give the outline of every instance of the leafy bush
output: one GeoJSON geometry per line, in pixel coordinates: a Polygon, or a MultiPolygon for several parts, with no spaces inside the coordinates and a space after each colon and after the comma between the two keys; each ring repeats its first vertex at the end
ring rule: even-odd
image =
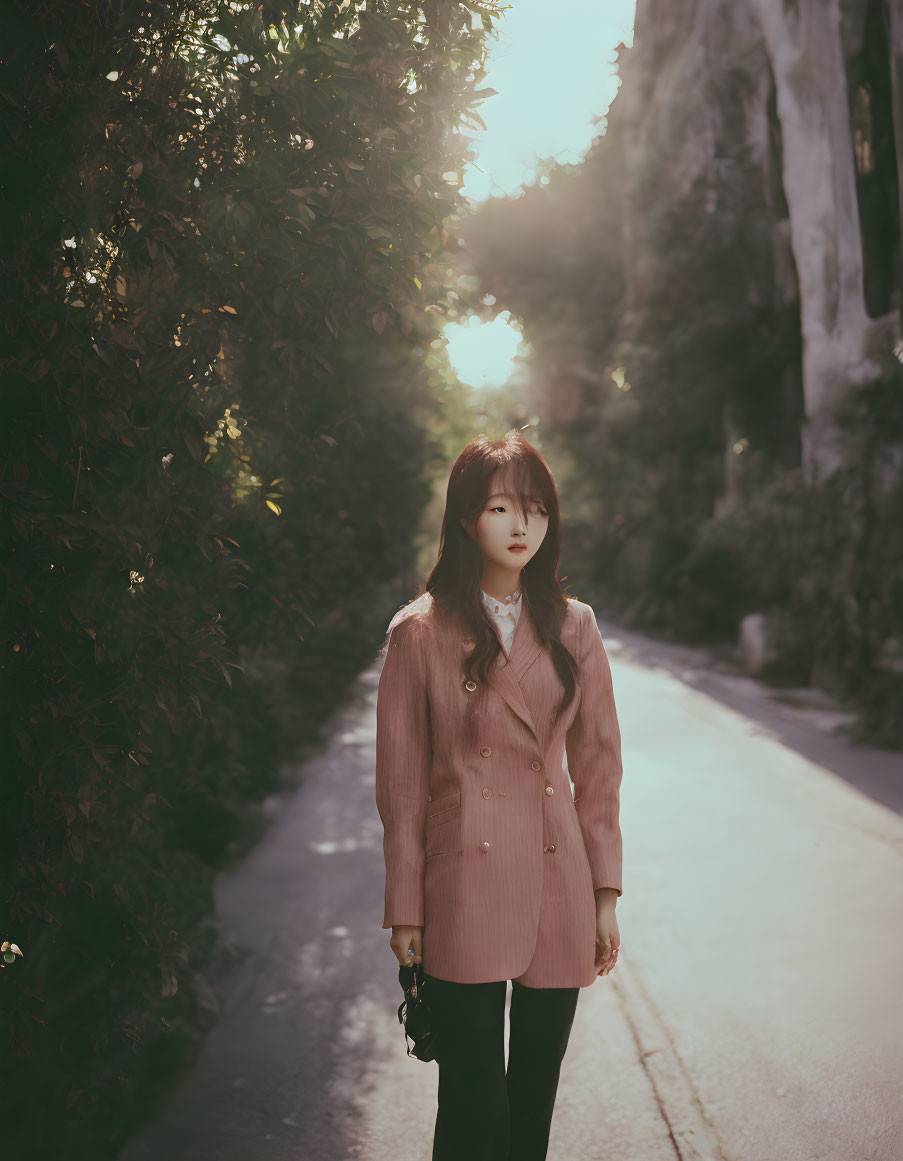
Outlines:
{"type": "Polygon", "coordinates": [[[217,942],[210,918],[212,872],[254,833],[252,804],[277,783],[277,765],[309,738],[367,651],[367,627],[384,627],[383,589],[405,564],[437,452],[422,430],[437,407],[421,356],[437,333],[428,305],[443,291],[438,259],[449,240],[442,221],[462,202],[456,188],[466,137],[454,133],[480,95],[481,60],[494,5],[444,0],[357,5],[197,2],[84,4],[7,5],[1,137],[4,157],[0,257],[3,266],[2,595],[6,643],[2,729],[8,755],[0,797],[0,854],[8,935],[25,954],[1,979],[9,1069],[3,1085],[5,1145],[22,1158],[109,1156],[210,1017],[206,973],[217,942]]]}

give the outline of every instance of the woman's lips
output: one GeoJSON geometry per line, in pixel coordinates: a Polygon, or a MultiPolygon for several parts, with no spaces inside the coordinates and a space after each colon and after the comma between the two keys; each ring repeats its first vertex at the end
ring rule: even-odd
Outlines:
{"type": "Polygon", "coordinates": [[[516,546],[509,546],[508,551],[515,552],[521,552],[526,551],[526,546],[518,545],[516,546]]]}

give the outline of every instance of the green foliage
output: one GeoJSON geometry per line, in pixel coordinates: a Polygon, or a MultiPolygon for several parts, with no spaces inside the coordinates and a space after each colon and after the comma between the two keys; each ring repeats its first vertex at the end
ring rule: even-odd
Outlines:
{"type": "Polygon", "coordinates": [[[473,117],[494,5],[461,0],[303,5],[208,0],[94,5],[8,5],[0,138],[3,155],[2,212],[4,423],[2,433],[3,740],[9,757],[0,794],[0,851],[7,927],[26,955],[2,981],[7,1053],[17,1061],[4,1085],[6,1145],[21,1157],[112,1155],[135,1117],[147,1113],[146,1086],[160,1084],[206,1022],[205,969],[217,943],[210,918],[212,872],[248,838],[248,806],[277,784],[277,767],[311,736],[368,648],[359,626],[380,623],[379,595],[407,558],[438,451],[421,433],[437,406],[422,353],[438,333],[429,305],[444,293],[439,257],[449,240],[442,222],[462,203],[457,189],[466,138],[454,131],[473,117]]]}

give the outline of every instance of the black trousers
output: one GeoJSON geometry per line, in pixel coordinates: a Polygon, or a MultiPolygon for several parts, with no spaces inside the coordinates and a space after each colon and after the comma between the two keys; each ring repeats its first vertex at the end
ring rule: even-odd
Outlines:
{"type": "Polygon", "coordinates": [[[504,1027],[507,981],[471,984],[448,981],[425,975],[430,1003],[441,1031],[436,1059],[439,1067],[438,1107],[431,1161],[545,1161],[560,1071],[575,1013],[580,988],[531,988],[512,982],[507,1073],[505,1064],[504,1027]]]}

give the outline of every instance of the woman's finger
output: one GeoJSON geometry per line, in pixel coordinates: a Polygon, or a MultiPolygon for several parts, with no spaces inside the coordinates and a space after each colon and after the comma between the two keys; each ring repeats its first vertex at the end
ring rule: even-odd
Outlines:
{"type": "Polygon", "coordinates": [[[614,945],[612,941],[597,934],[596,940],[597,950],[595,965],[598,975],[607,975],[615,965],[617,961],[619,947],[614,945]]]}

